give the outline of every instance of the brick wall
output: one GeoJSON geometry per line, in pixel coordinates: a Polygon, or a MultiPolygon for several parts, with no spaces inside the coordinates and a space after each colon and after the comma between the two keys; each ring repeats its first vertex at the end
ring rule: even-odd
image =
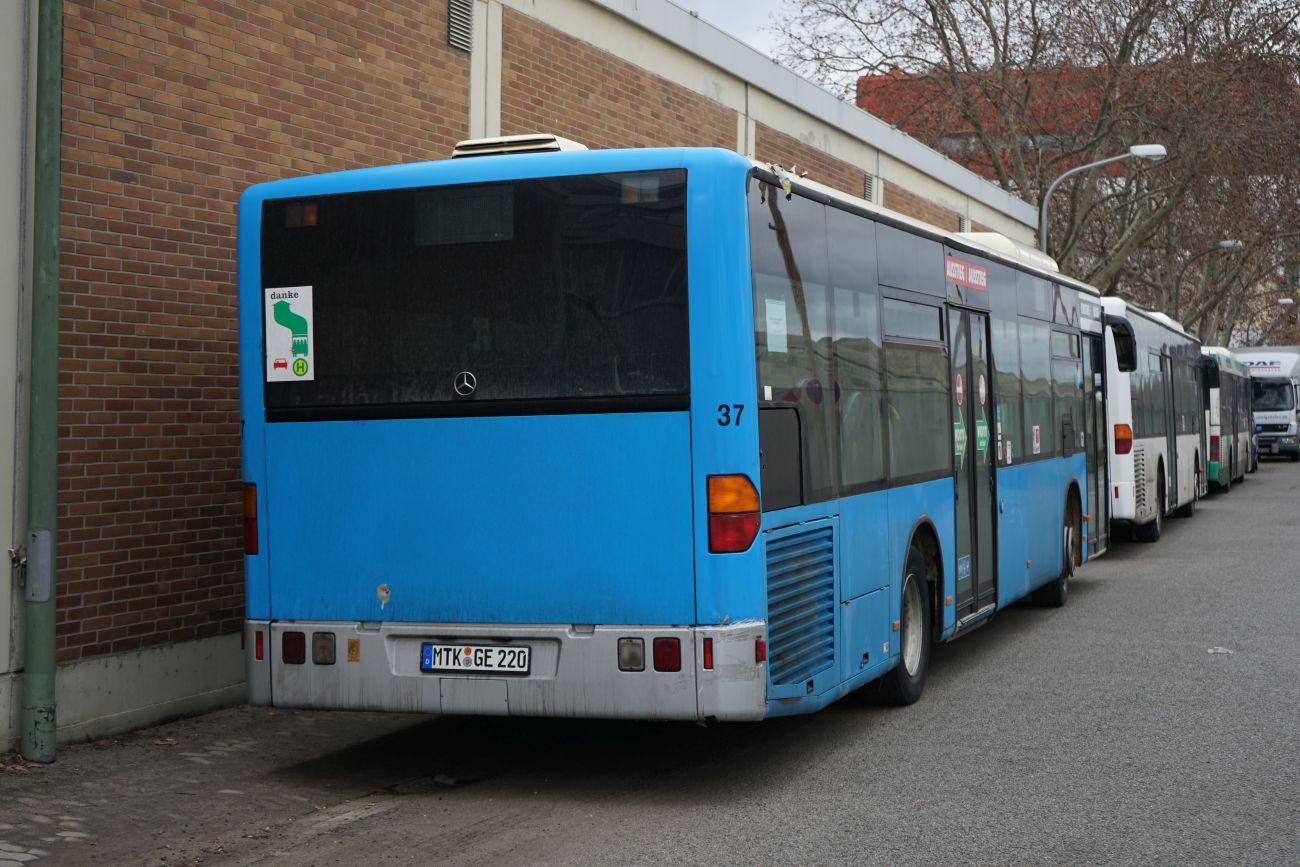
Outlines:
{"type": "Polygon", "coordinates": [[[802,143],[797,139],[762,124],[756,124],[755,143],[755,159],[765,163],[775,163],[788,170],[793,166],[801,175],[807,170],[809,179],[860,198],[863,194],[865,174],[864,169],[835,158],[823,151],[802,143]]]}
{"type": "Polygon", "coordinates": [[[732,110],[515,11],[506,8],[502,33],[501,130],[503,135],[537,132],[554,133],[592,147],[714,146],[735,150],[737,137],[737,114],[732,110]]]}
{"type": "Polygon", "coordinates": [[[61,661],[232,631],[243,618],[235,303],[235,221],[237,194],[254,182],[297,174],[447,156],[452,143],[467,136],[468,56],[446,47],[445,3],[411,0],[357,3],[346,0],[276,0],[245,4],[200,0],[69,0],[65,3],[60,401],[58,656],[61,661]]]}
{"type": "Polygon", "coordinates": [[[921,220],[948,231],[958,231],[960,214],[921,197],[895,184],[886,182],[884,186],[883,201],[884,207],[915,219],[921,220]]]}

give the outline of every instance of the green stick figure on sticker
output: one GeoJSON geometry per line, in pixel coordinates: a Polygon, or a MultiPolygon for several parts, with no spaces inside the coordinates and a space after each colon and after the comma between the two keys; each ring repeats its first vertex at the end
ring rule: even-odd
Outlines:
{"type": "Polygon", "coordinates": [[[308,332],[308,323],[306,319],[292,310],[289,301],[279,300],[273,304],[273,317],[275,322],[290,331],[292,355],[296,358],[300,356],[305,357],[309,355],[308,332]]]}

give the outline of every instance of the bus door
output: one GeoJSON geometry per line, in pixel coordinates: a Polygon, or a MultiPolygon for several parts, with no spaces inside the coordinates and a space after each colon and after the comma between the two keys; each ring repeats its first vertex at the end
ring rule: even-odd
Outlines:
{"type": "Polygon", "coordinates": [[[955,611],[958,621],[994,603],[996,598],[996,552],[994,536],[994,464],[992,458],[992,409],[995,405],[990,372],[988,314],[957,308],[949,308],[949,344],[952,374],[954,480],[956,517],[956,564],[955,611]]]}
{"type": "Polygon", "coordinates": [[[1108,460],[1108,430],[1105,412],[1103,337],[1083,334],[1083,347],[1084,422],[1088,500],[1087,550],[1089,557],[1097,556],[1108,548],[1109,507],[1108,460]]]}
{"type": "Polygon", "coordinates": [[[1162,506],[1167,510],[1177,502],[1179,488],[1177,444],[1177,427],[1178,409],[1175,403],[1176,397],[1175,381],[1171,357],[1165,353],[1160,356],[1161,384],[1164,395],[1165,428],[1167,441],[1166,454],[1166,501],[1162,506]]]}

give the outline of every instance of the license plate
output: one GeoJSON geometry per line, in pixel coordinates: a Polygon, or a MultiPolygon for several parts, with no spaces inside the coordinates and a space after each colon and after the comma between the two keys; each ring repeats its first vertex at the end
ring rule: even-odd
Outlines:
{"type": "Polygon", "coordinates": [[[490,672],[514,674],[528,674],[530,664],[530,646],[518,646],[445,644],[423,643],[421,654],[421,672],[490,672]]]}
{"type": "Polygon", "coordinates": [[[1279,453],[1279,444],[1273,443],[1271,446],[1271,454],[1276,455],[1279,453]]]}

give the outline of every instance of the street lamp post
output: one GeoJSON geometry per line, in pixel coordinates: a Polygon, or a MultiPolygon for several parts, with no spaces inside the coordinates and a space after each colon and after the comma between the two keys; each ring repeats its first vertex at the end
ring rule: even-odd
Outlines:
{"type": "Polygon", "coordinates": [[[1226,239],[1220,241],[1215,245],[1199,252],[1190,257],[1184,264],[1178,274],[1174,284],[1172,316],[1174,320],[1178,321],[1180,310],[1180,288],[1182,280],[1190,264],[1201,257],[1220,250],[1240,250],[1243,246],[1243,242],[1238,239],[1226,239]]]}
{"type": "Polygon", "coordinates": [[[1039,226],[1039,247],[1042,252],[1047,253],[1048,227],[1048,204],[1051,196],[1059,184],[1072,175],[1123,160],[1133,158],[1152,160],[1162,159],[1167,155],[1166,148],[1159,144],[1141,144],[1133,146],[1125,153],[1083,165],[1070,170],[1060,175],[1049,185],[1040,203],[1039,226]]]}

